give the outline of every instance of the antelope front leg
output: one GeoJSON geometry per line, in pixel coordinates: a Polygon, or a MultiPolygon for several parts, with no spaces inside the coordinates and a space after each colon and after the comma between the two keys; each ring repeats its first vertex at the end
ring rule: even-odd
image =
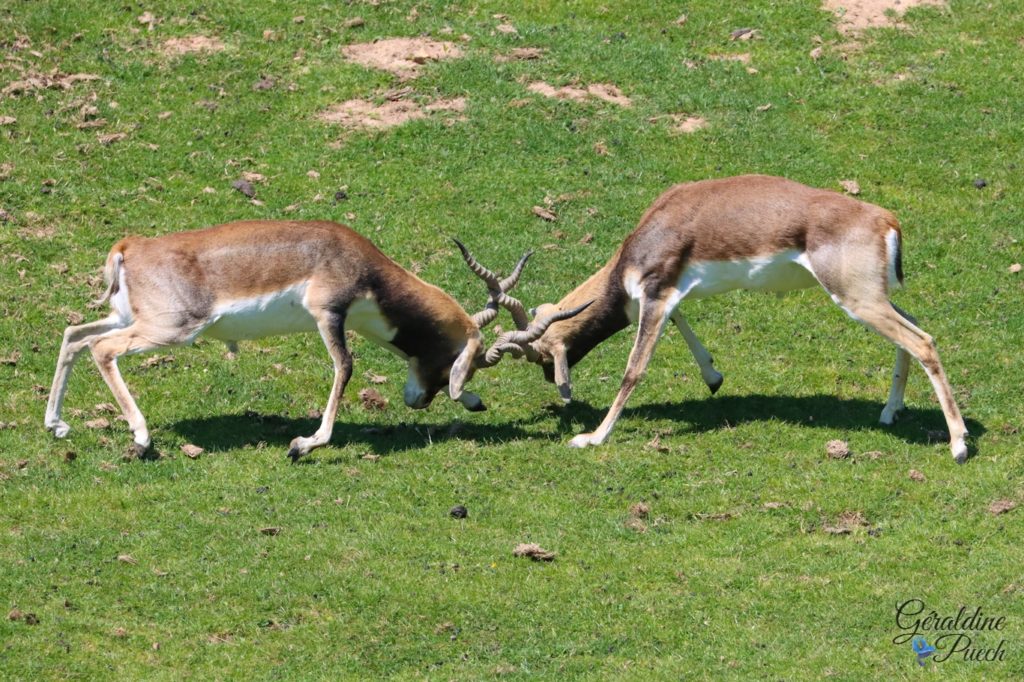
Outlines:
{"type": "Polygon", "coordinates": [[[112,315],[102,320],[82,325],[67,327],[64,333],[44,419],[44,426],[58,438],[66,437],[70,429],[69,425],[61,420],[62,406],[70,374],[79,355],[85,350],[92,339],[112,330],[125,327],[118,316],[112,315]]]}
{"type": "Polygon", "coordinates": [[[637,336],[628,360],[627,367],[618,394],[601,424],[594,432],[579,434],[570,441],[570,447],[581,448],[591,445],[598,445],[604,442],[610,434],[630,395],[645,372],[667,320],[665,302],[660,300],[652,301],[644,300],[641,305],[637,336]]]}
{"type": "Polygon", "coordinates": [[[555,350],[554,355],[554,374],[555,382],[561,398],[564,404],[569,404],[572,399],[571,377],[567,354],[564,345],[560,344],[555,350]]]}
{"type": "Polygon", "coordinates": [[[330,441],[337,412],[341,397],[352,373],[352,358],[345,345],[344,326],[344,319],[332,313],[325,313],[318,318],[317,322],[320,333],[334,364],[334,379],[326,407],[323,412],[321,424],[317,431],[310,437],[296,437],[291,441],[288,455],[294,463],[302,456],[330,441]]]}
{"type": "Polygon", "coordinates": [[[702,377],[713,396],[721,386],[723,381],[723,375],[714,368],[712,356],[701,343],[687,323],[678,307],[672,314],[671,318],[683,336],[690,350],[700,369],[702,377]]]}

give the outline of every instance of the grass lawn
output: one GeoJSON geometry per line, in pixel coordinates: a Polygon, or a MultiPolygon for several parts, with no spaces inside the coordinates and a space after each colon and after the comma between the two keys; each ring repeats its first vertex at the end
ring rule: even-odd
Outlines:
{"type": "Polygon", "coordinates": [[[1024,332],[1024,241],[1023,10],[1013,4],[963,0],[910,10],[899,26],[846,34],[817,2],[320,2],[7,2],[0,4],[0,608],[0,677],[15,679],[480,679],[916,679],[938,667],[945,679],[1024,679],[1024,401],[1020,356],[1024,332]],[[893,299],[934,336],[972,436],[972,458],[958,467],[949,455],[941,412],[922,370],[913,367],[904,415],[893,428],[878,425],[895,354],[889,343],[850,320],[819,290],[782,297],[743,293],[684,304],[691,325],[714,355],[726,382],[712,399],[680,335],[670,328],[608,444],[578,452],[565,447],[572,435],[596,427],[617,390],[633,335],[624,331],[596,349],[573,372],[576,402],[565,408],[537,368],[509,359],[470,382],[490,411],[470,414],[446,399],[419,413],[402,406],[403,362],[361,339],[332,444],[293,466],[284,455],[291,437],[311,434],[330,385],[331,364],[316,334],[244,342],[235,361],[214,341],[121,360],[122,370],[150,424],[158,460],[125,458],[132,436],[107,406],[113,399],[87,358],[75,368],[65,406],[70,438],[56,441],[42,427],[46,398],[64,326],[106,314],[86,306],[102,292],[101,267],[109,246],[127,234],[155,235],[244,218],[330,219],[345,222],[473,312],[486,301],[448,236],[458,236],[490,267],[507,270],[523,250],[537,249],[516,292],[528,306],[558,299],[604,263],[657,195],[675,182],[750,172],[773,174],[836,190],[855,180],[862,199],[896,211],[903,224],[907,286],[893,299]],[[1001,630],[969,631],[975,649],[1003,647],[1001,661],[917,660],[896,620],[896,605],[914,598],[944,618],[965,607],[1005,619],[1001,630]],[[347,59],[342,47],[396,36],[447,41],[445,59],[413,59],[400,76],[347,59]],[[417,114],[402,126],[349,128],[321,117],[351,99],[417,114]],[[368,411],[356,395],[371,384],[369,373],[385,376],[386,410],[368,411]],[[521,541],[558,552],[552,563],[512,557],[521,541]],[[847,440],[852,456],[830,459],[824,445],[847,440]],[[548,98],[538,81],[579,97],[548,98]],[[231,187],[247,177],[256,201],[231,187]]]}

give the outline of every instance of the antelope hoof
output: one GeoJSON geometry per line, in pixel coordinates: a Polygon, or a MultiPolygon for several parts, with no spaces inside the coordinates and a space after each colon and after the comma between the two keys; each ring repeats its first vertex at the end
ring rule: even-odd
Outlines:
{"type": "Polygon", "coordinates": [[[590,433],[576,435],[569,443],[569,447],[581,449],[593,445],[601,444],[600,442],[594,438],[594,434],[590,433]]]}
{"type": "Polygon", "coordinates": [[[70,426],[66,423],[62,421],[56,421],[58,422],[46,426],[47,430],[53,433],[54,437],[61,439],[65,438],[68,434],[70,430],[70,426]]]}
{"type": "Polygon", "coordinates": [[[151,443],[148,442],[144,444],[143,443],[133,442],[132,446],[132,450],[134,455],[137,459],[144,459],[150,450],[151,443]]]}
{"type": "Polygon", "coordinates": [[[486,406],[478,395],[466,391],[461,394],[458,400],[468,412],[481,412],[487,410],[486,406]]]}
{"type": "Polygon", "coordinates": [[[292,463],[296,463],[302,456],[308,454],[313,448],[308,444],[308,439],[300,437],[297,437],[292,440],[287,454],[292,463]]]}
{"type": "Polygon", "coordinates": [[[964,435],[952,441],[951,446],[952,456],[957,464],[964,464],[968,457],[968,449],[966,443],[966,432],[964,435]]]}
{"type": "Polygon", "coordinates": [[[904,408],[902,404],[895,406],[891,406],[887,404],[884,408],[879,419],[880,423],[884,425],[890,425],[895,422],[899,414],[904,408]]]}
{"type": "Polygon", "coordinates": [[[720,374],[716,377],[718,378],[706,383],[712,395],[716,394],[722,385],[724,380],[724,376],[720,374]]]}

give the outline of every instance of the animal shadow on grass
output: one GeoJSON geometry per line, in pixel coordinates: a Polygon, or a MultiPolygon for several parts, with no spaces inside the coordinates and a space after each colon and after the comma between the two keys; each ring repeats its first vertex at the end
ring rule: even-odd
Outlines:
{"type": "MultiPolygon", "coordinates": [[[[526,439],[535,434],[512,423],[501,424],[487,423],[477,424],[454,420],[449,422],[429,423],[403,423],[396,425],[376,425],[358,422],[348,423],[339,421],[335,424],[330,445],[337,447],[360,442],[377,455],[385,455],[423,448],[432,443],[454,440],[473,441],[484,444],[526,439]]],[[[310,418],[293,418],[248,411],[244,414],[226,415],[183,420],[170,425],[173,430],[189,440],[212,452],[234,449],[264,443],[269,447],[279,448],[283,458],[293,437],[311,435],[319,426],[319,420],[310,418]]],[[[351,456],[341,456],[318,461],[332,463],[350,463],[351,456]]],[[[317,461],[317,450],[298,460],[299,464],[317,461]]]]}
{"type": "MultiPolygon", "coordinates": [[[[754,394],[644,404],[626,408],[622,417],[679,421],[679,433],[703,433],[748,423],[774,420],[833,431],[863,431],[868,429],[890,432],[908,442],[920,444],[943,442],[948,439],[941,410],[930,407],[905,409],[892,426],[878,424],[882,402],[859,399],[842,399],[831,395],[791,396],[771,396],[754,394]]],[[[360,442],[378,456],[423,448],[429,444],[451,440],[471,441],[483,444],[551,437],[529,430],[530,423],[545,419],[544,410],[558,416],[560,433],[567,434],[596,427],[606,413],[606,409],[575,399],[568,407],[549,405],[527,422],[496,424],[455,421],[435,423],[403,423],[396,425],[337,422],[330,445],[337,446],[360,442]]],[[[171,428],[188,440],[214,452],[251,446],[261,442],[281,450],[283,458],[292,437],[314,433],[320,420],[267,415],[249,411],[243,414],[225,415],[177,421],[171,428]]],[[[351,461],[348,455],[319,460],[315,452],[299,460],[299,464],[317,461],[335,464],[351,461]]],[[[980,422],[967,418],[967,427],[974,440],[987,430],[980,422]]]]}
{"type": "MultiPolygon", "coordinates": [[[[752,394],[743,396],[718,396],[711,398],[642,404],[624,409],[623,417],[679,421],[678,433],[702,433],[754,422],[781,421],[786,423],[836,431],[863,431],[868,429],[888,432],[911,443],[924,444],[949,441],[943,414],[938,407],[906,407],[893,425],[881,425],[878,420],[884,401],[839,398],[833,395],[781,396],[752,394]]],[[[560,430],[568,432],[596,428],[608,410],[575,400],[566,407],[549,407],[559,415],[560,430]]],[[[973,441],[984,434],[986,429],[980,422],[965,418],[967,427],[973,441]]]]}

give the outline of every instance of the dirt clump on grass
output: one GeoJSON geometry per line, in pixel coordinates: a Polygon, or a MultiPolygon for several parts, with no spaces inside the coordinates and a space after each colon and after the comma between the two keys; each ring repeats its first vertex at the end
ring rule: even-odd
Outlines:
{"type": "Polygon", "coordinates": [[[751,53],[716,53],[708,55],[707,59],[711,61],[731,62],[738,62],[744,64],[750,64],[752,60],[751,53]]]}
{"type": "MultiPolygon", "coordinates": [[[[332,106],[318,115],[319,120],[329,123],[337,124],[349,129],[380,130],[399,126],[412,120],[423,119],[438,112],[447,112],[459,114],[465,110],[466,102],[465,97],[464,98],[438,99],[423,105],[408,99],[387,100],[382,103],[359,99],[352,99],[332,106]]],[[[460,115],[448,121],[463,120],[460,115]]]]}
{"type": "Polygon", "coordinates": [[[839,18],[837,27],[840,32],[846,34],[859,32],[869,28],[899,26],[899,19],[908,9],[918,6],[946,6],[946,0],[823,0],[822,7],[834,14],[839,18]],[[892,18],[888,12],[894,13],[896,18],[892,18]]]}
{"type": "Polygon", "coordinates": [[[373,388],[364,388],[357,393],[364,409],[371,411],[381,411],[386,409],[388,405],[388,401],[383,395],[373,388]]]}
{"type": "Polygon", "coordinates": [[[851,452],[848,443],[837,439],[828,441],[825,446],[827,457],[834,459],[844,459],[850,456],[851,452]]]}
{"type": "Polygon", "coordinates": [[[547,49],[534,47],[516,47],[506,54],[499,54],[494,56],[494,61],[498,63],[505,63],[517,61],[522,61],[535,60],[543,58],[547,51],[547,49]]]}
{"type": "Polygon", "coordinates": [[[557,88],[543,81],[535,81],[526,86],[529,91],[551,98],[560,99],[566,99],[579,102],[584,102],[593,98],[612,103],[625,107],[632,107],[632,100],[628,97],[617,87],[611,84],[598,83],[585,86],[578,86],[568,85],[557,88]]]}
{"type": "Polygon", "coordinates": [[[822,529],[825,533],[835,535],[843,535],[850,534],[855,530],[866,527],[870,525],[861,511],[846,511],[839,515],[835,523],[827,523],[823,524],[822,529]]]}
{"type": "Polygon", "coordinates": [[[670,117],[672,121],[672,131],[676,133],[685,134],[691,134],[710,126],[709,122],[704,117],[684,114],[677,114],[670,117]]]}
{"type": "Polygon", "coordinates": [[[180,37],[169,39],[163,43],[161,49],[164,54],[168,56],[177,56],[194,53],[214,53],[224,51],[225,45],[221,40],[217,38],[199,35],[180,37]]]}
{"type": "Polygon", "coordinates": [[[417,77],[421,68],[425,63],[462,57],[462,49],[453,43],[444,41],[437,41],[427,38],[388,38],[366,43],[347,45],[342,48],[342,54],[349,60],[366,67],[385,70],[404,80],[417,77]]]}
{"type": "Polygon", "coordinates": [[[56,69],[46,72],[31,69],[22,72],[22,78],[10,82],[0,90],[1,95],[15,97],[27,94],[37,90],[51,89],[68,90],[78,83],[82,82],[99,80],[100,76],[95,74],[81,73],[65,74],[56,69]]]}
{"type": "Polygon", "coordinates": [[[535,561],[553,561],[556,557],[558,553],[544,549],[536,543],[519,543],[513,550],[514,557],[527,557],[535,561]]]}
{"type": "Polygon", "coordinates": [[[988,508],[989,513],[996,515],[1006,513],[1016,508],[1016,502],[1009,499],[1000,499],[1002,500],[997,500],[991,503],[988,508]]]}
{"type": "Polygon", "coordinates": [[[639,502],[630,506],[629,511],[629,516],[623,525],[628,529],[638,533],[645,533],[648,529],[647,525],[644,520],[648,518],[650,514],[650,509],[649,505],[643,502],[639,502]]]}

